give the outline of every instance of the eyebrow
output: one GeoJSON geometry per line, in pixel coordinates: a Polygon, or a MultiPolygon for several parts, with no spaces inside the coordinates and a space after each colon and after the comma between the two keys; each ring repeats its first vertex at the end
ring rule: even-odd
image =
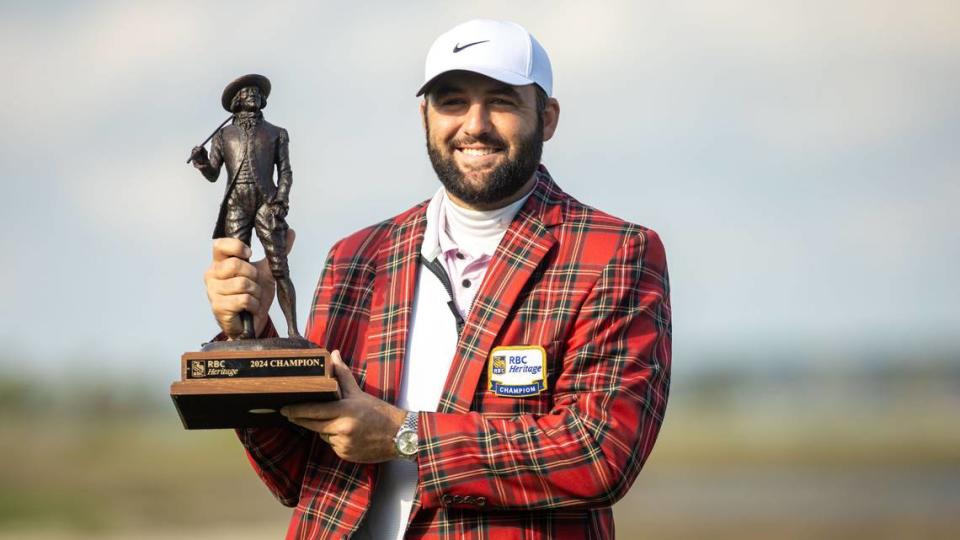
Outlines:
{"type": "Polygon", "coordinates": [[[514,86],[507,85],[502,85],[493,89],[490,93],[497,95],[505,95],[513,98],[519,101],[521,100],[521,96],[514,86]]]}
{"type": "MultiPolygon", "coordinates": [[[[518,91],[512,86],[505,84],[499,84],[489,91],[488,94],[497,95],[505,95],[520,101],[521,97],[518,91]]],[[[435,99],[439,99],[447,95],[466,91],[462,87],[446,84],[440,86],[434,91],[430,93],[435,99]]]]}

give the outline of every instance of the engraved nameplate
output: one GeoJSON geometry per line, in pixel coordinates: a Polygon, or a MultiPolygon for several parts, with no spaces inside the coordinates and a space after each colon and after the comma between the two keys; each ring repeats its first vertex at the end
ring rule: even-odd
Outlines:
{"type": "Polygon", "coordinates": [[[324,357],[285,357],[267,358],[219,359],[188,359],[185,374],[187,379],[233,378],[255,377],[298,376],[319,376],[325,374],[324,357]]]}

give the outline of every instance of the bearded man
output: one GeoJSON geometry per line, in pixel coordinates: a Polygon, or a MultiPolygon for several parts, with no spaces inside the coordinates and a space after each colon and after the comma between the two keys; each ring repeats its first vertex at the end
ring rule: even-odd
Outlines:
{"type": "MultiPolygon", "coordinates": [[[[509,22],[473,20],[440,35],[427,54],[425,82],[418,93],[430,160],[443,186],[434,196],[405,212],[340,240],[331,249],[315,298],[307,339],[330,348],[343,396],[339,402],[286,406],[289,427],[237,430],[257,473],[281,502],[294,508],[287,538],[614,538],[611,506],[627,492],[653,447],[666,408],[671,356],[671,317],[665,255],[657,234],[584,205],[562,191],[540,163],[542,145],[556,133],[560,109],[552,93],[552,70],[545,50],[524,28],[509,22]]],[[[207,282],[214,313],[226,333],[238,298],[254,299],[243,279],[251,270],[235,261],[246,253],[238,242],[218,240],[207,282]]],[[[274,331],[267,321],[257,329],[266,336],[274,331]]]]}

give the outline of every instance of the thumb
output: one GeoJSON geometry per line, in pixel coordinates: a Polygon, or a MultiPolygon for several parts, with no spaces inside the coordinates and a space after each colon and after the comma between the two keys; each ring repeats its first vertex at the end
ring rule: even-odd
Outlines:
{"type": "Polygon", "coordinates": [[[357,383],[349,367],[342,360],[339,350],[334,350],[331,354],[331,360],[335,370],[335,375],[339,385],[343,397],[348,397],[362,392],[357,383]]]}

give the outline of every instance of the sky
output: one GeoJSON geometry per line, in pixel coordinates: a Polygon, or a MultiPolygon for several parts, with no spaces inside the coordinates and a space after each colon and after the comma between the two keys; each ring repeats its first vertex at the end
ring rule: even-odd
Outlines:
{"type": "Polygon", "coordinates": [[[476,16],[515,20],[529,29],[550,53],[561,114],[557,134],[545,147],[543,161],[561,187],[585,203],[658,231],[666,244],[672,291],[675,368],[691,370],[728,360],[775,367],[796,355],[825,362],[858,362],[890,352],[923,354],[931,349],[958,351],[960,320],[960,230],[955,219],[960,196],[960,3],[950,1],[871,1],[484,2],[480,5],[446,2],[0,2],[0,126],[0,172],[6,203],[0,215],[1,371],[104,374],[144,373],[173,381],[183,352],[194,350],[216,332],[202,285],[224,179],[212,185],[185,162],[190,150],[226,117],[218,99],[226,83],[243,73],[263,73],[274,83],[265,118],[289,130],[294,183],[289,221],[299,235],[290,260],[303,322],[327,251],[339,237],[405,210],[433,193],[439,186],[426,155],[415,93],[422,81],[425,54],[436,35],[476,16]]]}

